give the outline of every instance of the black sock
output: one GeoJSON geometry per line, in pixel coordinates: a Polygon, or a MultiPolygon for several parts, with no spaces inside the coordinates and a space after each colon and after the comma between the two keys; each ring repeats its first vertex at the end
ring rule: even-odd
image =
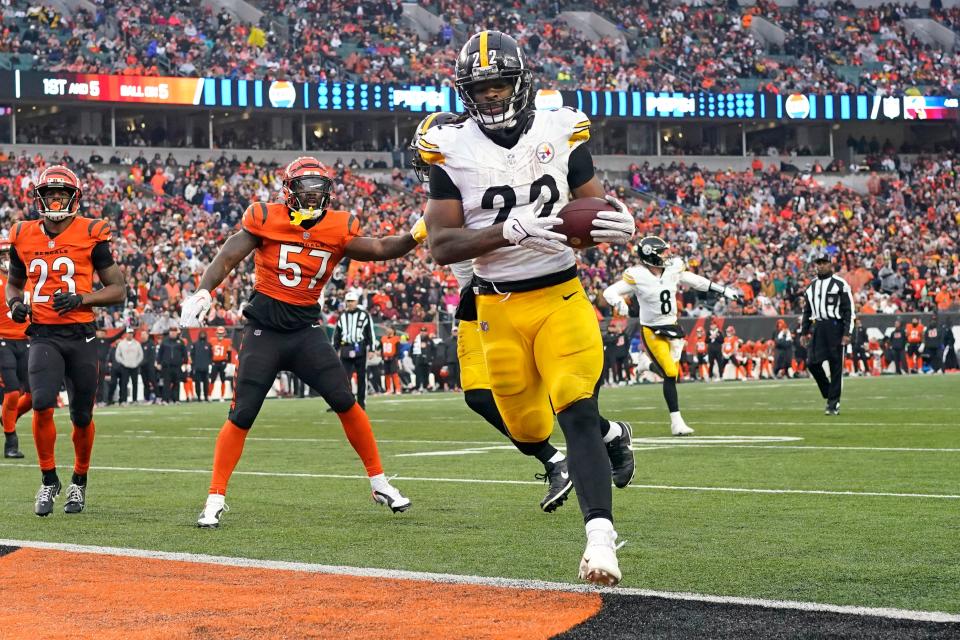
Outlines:
{"type": "Polygon", "coordinates": [[[669,412],[673,413],[679,411],[679,407],[676,378],[666,377],[663,380],[663,394],[667,404],[669,412]]]}
{"type": "Polygon", "coordinates": [[[75,472],[72,475],[71,483],[76,485],[83,486],[87,485],[87,474],[79,474],[75,472]]]}
{"type": "Polygon", "coordinates": [[[9,442],[17,438],[17,435],[15,431],[11,431],[13,432],[5,432],[5,442],[9,442]]]}
{"type": "Polygon", "coordinates": [[[601,436],[605,438],[607,435],[611,427],[611,421],[608,420],[601,415],[600,420],[601,436]]]}
{"type": "Polygon", "coordinates": [[[595,518],[605,518],[612,521],[612,478],[609,458],[602,438],[600,419],[596,397],[592,397],[576,402],[558,414],[558,420],[566,438],[568,465],[585,522],[595,518]]]}
{"type": "Polygon", "coordinates": [[[520,442],[512,440],[513,443],[518,450],[525,455],[534,457],[546,466],[552,457],[557,453],[557,449],[550,444],[549,440],[544,440],[539,442],[529,443],[520,442]]]}
{"type": "Polygon", "coordinates": [[[47,486],[56,485],[59,481],[57,473],[55,468],[48,470],[42,470],[42,483],[47,486]]]}

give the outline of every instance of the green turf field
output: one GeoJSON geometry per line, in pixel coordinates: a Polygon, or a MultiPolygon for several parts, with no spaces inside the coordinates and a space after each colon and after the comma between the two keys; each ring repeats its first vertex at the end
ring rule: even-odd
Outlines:
{"type": "MultiPolygon", "coordinates": [[[[689,384],[679,388],[685,416],[700,436],[750,436],[740,441],[671,439],[659,385],[603,390],[600,403],[606,417],[633,421],[638,469],[633,488],[615,491],[615,514],[620,538],[629,541],[620,553],[625,586],[674,591],[960,612],[960,376],[854,379],[846,381],[841,416],[827,418],[813,382],[689,384]]],[[[370,399],[369,408],[387,472],[414,503],[409,513],[395,515],[371,502],[363,472],[336,419],[319,400],[274,400],[266,403],[230,487],[227,502],[232,507],[219,530],[197,530],[194,524],[206,493],[214,439],[228,409],[221,403],[99,410],[86,513],[74,517],[62,514],[62,497],[52,517],[40,520],[31,513],[39,480],[27,416],[19,424],[26,460],[0,462],[0,538],[52,541],[346,565],[573,582],[584,539],[579,511],[573,499],[551,516],[537,508],[545,486],[532,478],[541,466],[508,447],[506,441],[465,407],[459,394],[370,399]]],[[[67,413],[58,411],[60,478],[68,482],[72,456],[67,413]]]]}

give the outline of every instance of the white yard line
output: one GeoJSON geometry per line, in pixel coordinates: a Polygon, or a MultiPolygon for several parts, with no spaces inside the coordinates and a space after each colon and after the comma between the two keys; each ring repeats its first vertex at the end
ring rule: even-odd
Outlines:
{"type": "MultiPolygon", "coordinates": [[[[911,493],[828,490],[773,489],[731,487],[718,487],[632,484],[628,488],[647,490],[765,494],[784,494],[865,497],[881,497],[960,500],[960,495],[946,494],[911,493]]],[[[398,475],[391,478],[403,482],[416,482],[543,486],[541,481],[489,479],[428,477],[407,476],[398,475]]],[[[235,471],[233,475],[242,475],[264,477],[283,477],[329,479],[367,479],[366,476],[350,474],[329,474],[294,472],[235,471]]],[[[189,474],[210,474],[210,469],[145,468],[139,467],[93,466],[92,470],[131,472],[189,474]]],[[[0,467],[14,467],[32,470],[36,470],[36,465],[27,463],[0,463],[0,467]]]]}
{"type": "Polygon", "coordinates": [[[943,612],[910,610],[884,607],[869,607],[703,594],[684,592],[668,592],[643,589],[594,587],[589,585],[505,578],[341,566],[186,553],[7,539],[0,539],[0,545],[6,546],[66,552],[161,560],[235,567],[277,570],[369,578],[485,586],[503,588],[584,593],[608,593],[621,595],[760,607],[766,608],[880,617],[893,619],[943,623],[960,622],[960,615],[943,612]]]}

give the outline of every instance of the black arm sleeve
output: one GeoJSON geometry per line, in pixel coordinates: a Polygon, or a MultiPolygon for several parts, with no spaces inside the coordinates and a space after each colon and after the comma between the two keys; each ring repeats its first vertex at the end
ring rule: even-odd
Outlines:
{"type": "Polygon", "coordinates": [[[594,177],[595,173],[592,157],[587,147],[586,143],[579,145],[569,156],[567,180],[569,188],[572,190],[582,186],[594,177]]]}
{"type": "Polygon", "coordinates": [[[11,247],[10,254],[10,264],[9,271],[12,276],[22,279],[26,279],[27,275],[26,267],[19,256],[15,248],[11,247]]]}
{"type": "Polygon", "coordinates": [[[432,165],[430,169],[429,180],[429,199],[443,200],[448,199],[462,200],[462,196],[460,191],[444,169],[437,165],[432,165]]]}
{"type": "Polygon", "coordinates": [[[91,254],[93,266],[98,271],[109,267],[115,264],[109,242],[105,241],[96,244],[93,249],[91,254]]]}

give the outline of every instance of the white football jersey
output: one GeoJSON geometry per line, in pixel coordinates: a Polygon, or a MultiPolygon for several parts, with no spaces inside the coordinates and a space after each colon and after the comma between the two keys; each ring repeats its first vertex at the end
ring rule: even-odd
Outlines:
{"type": "MultiPolygon", "coordinates": [[[[472,119],[456,124],[431,127],[419,140],[418,149],[425,162],[441,165],[461,194],[466,229],[483,229],[514,217],[534,217],[555,214],[569,202],[568,164],[571,151],[589,139],[589,120],[581,111],[566,107],[560,109],[535,111],[532,124],[512,149],[503,148],[489,139],[472,119]]],[[[576,264],[572,248],[550,256],[518,245],[495,250],[474,259],[472,268],[482,278],[493,281],[513,281],[529,279],[561,271],[576,264]]]]}
{"type": "Polygon", "coordinates": [[[686,264],[682,258],[676,257],[667,260],[662,274],[658,276],[642,265],[631,267],[626,270],[622,278],[631,287],[639,305],[640,321],[642,325],[655,326],[674,325],[678,323],[677,295],[678,284],[682,283],[700,290],[707,290],[710,284],[708,280],[686,271],[686,264]]]}
{"type": "Polygon", "coordinates": [[[471,259],[466,260],[451,264],[450,267],[458,284],[458,290],[462,291],[473,279],[473,260],[471,259]]]}

